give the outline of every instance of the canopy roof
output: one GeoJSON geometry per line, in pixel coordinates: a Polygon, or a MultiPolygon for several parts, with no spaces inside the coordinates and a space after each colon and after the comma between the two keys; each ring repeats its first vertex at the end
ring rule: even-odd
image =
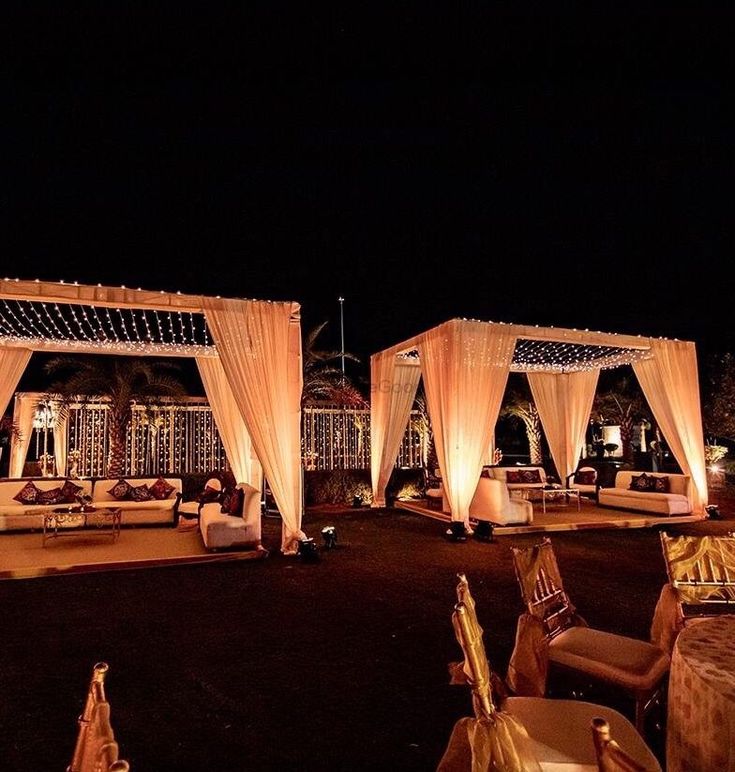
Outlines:
{"type": "MultiPolygon", "coordinates": [[[[205,296],[189,295],[136,289],[83,285],[76,283],[12,280],[7,278],[0,281],[0,345],[7,347],[20,347],[38,351],[208,357],[218,356],[204,316],[205,296]]],[[[299,304],[292,302],[292,321],[299,322],[299,304]]],[[[274,301],[247,300],[253,303],[270,303],[274,301]]]]}
{"type": "Polygon", "coordinates": [[[419,343],[425,336],[450,326],[468,326],[479,325],[496,327],[505,334],[513,335],[517,338],[510,369],[514,372],[573,372],[611,368],[647,359],[652,356],[650,338],[641,336],[564,328],[511,324],[456,318],[386,349],[381,353],[399,356],[416,356],[419,343]]]}

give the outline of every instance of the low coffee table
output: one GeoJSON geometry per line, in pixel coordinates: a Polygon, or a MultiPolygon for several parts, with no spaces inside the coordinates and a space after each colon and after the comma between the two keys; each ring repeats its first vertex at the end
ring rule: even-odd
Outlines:
{"type": "Polygon", "coordinates": [[[581,510],[580,493],[579,489],[571,488],[544,488],[542,491],[542,496],[543,512],[546,513],[547,501],[551,504],[557,504],[565,506],[569,505],[571,499],[576,498],[577,508],[579,512],[581,510]]]}
{"type": "Polygon", "coordinates": [[[114,543],[119,538],[122,513],[121,508],[87,508],[74,507],[70,508],[60,508],[44,513],[43,530],[43,547],[51,539],[66,536],[93,535],[109,535],[114,543]]]}

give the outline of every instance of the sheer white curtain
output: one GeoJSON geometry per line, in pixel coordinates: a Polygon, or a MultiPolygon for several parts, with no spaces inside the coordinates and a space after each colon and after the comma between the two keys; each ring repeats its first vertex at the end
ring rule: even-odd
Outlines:
{"type": "Polygon", "coordinates": [[[424,383],[440,469],[453,520],[468,522],[469,507],[477,487],[483,462],[493,434],[506,384],[517,336],[506,330],[503,325],[453,320],[420,336],[418,346],[424,383]]]}
{"type": "Polygon", "coordinates": [[[599,377],[599,369],[587,371],[567,373],[528,372],[527,375],[532,394],[561,483],[565,485],[567,476],[574,472],[583,449],[586,429],[599,377]]]}
{"type": "Polygon", "coordinates": [[[251,459],[252,451],[251,440],[229,384],[219,357],[197,357],[196,362],[213,415],[231,468],[237,482],[251,484],[251,459]]]}
{"type": "Polygon", "coordinates": [[[421,374],[420,364],[417,359],[398,358],[390,352],[382,352],[371,357],[371,471],[373,495],[372,507],[385,506],[385,492],[405,431],[421,374]]]}
{"type": "Polygon", "coordinates": [[[0,418],[4,414],[6,409],[22,375],[31,357],[32,352],[28,349],[0,346],[0,418]]]}
{"type": "Polygon", "coordinates": [[[692,505],[694,512],[701,512],[708,501],[705,458],[696,352],[693,342],[650,339],[652,358],[635,362],[633,368],[656,420],[668,444],[683,472],[691,477],[693,485],[692,505]]]}
{"type": "Polygon", "coordinates": [[[39,395],[32,393],[18,393],[15,398],[14,405],[13,422],[19,434],[11,439],[11,445],[9,467],[9,477],[21,477],[22,475],[33,431],[33,421],[39,400],[39,395]]]}
{"type": "Polygon", "coordinates": [[[302,506],[301,452],[300,441],[300,403],[302,386],[301,337],[298,319],[299,305],[294,303],[274,303],[205,297],[203,302],[207,324],[211,332],[225,373],[234,397],[283,519],[282,538],[282,552],[293,555],[297,550],[299,539],[305,538],[301,528],[302,506]]]}

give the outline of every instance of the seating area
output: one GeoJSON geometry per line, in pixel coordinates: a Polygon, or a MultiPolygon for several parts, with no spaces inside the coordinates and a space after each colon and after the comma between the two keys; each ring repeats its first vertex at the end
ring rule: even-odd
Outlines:
{"type": "Polygon", "coordinates": [[[169,477],[149,478],[123,478],[74,479],[56,478],[6,479],[0,481],[0,531],[33,530],[43,529],[44,514],[58,508],[66,508],[84,505],[99,508],[117,507],[122,510],[122,526],[152,524],[175,525],[177,506],[181,498],[182,482],[180,478],[169,477]]]}
{"type": "MultiPolygon", "coordinates": [[[[648,473],[629,470],[617,471],[613,487],[600,487],[597,469],[583,464],[567,476],[565,487],[548,477],[543,467],[535,465],[497,466],[483,466],[469,509],[470,522],[488,522],[499,527],[497,534],[522,532],[524,526],[530,531],[554,531],[565,528],[596,527],[655,527],[665,518],[671,522],[697,521],[706,515],[693,513],[691,498],[691,480],[688,476],[674,473],[648,473]],[[646,489],[640,491],[641,478],[646,489]]],[[[426,489],[425,510],[420,502],[398,502],[401,507],[449,519],[451,510],[439,469],[432,476],[431,488],[426,489]]]]}

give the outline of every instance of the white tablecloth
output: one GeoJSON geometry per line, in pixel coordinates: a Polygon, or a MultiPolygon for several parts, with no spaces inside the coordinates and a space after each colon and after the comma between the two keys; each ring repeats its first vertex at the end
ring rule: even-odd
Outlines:
{"type": "Polygon", "coordinates": [[[735,617],[718,617],[704,620],[681,631],[674,646],[670,672],[667,732],[667,772],[735,772],[735,617]]]}

